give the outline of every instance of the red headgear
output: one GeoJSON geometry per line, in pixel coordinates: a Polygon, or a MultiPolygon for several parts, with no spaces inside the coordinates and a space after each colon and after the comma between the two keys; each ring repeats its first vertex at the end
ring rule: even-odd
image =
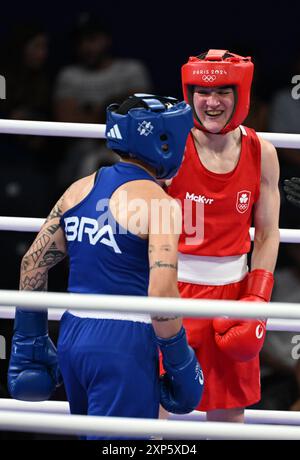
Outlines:
{"type": "Polygon", "coordinates": [[[224,134],[238,127],[246,118],[249,110],[250,100],[250,93],[254,67],[250,57],[244,57],[231,53],[226,50],[209,50],[208,52],[197,57],[190,57],[188,62],[182,66],[182,81],[184,98],[193,108],[195,126],[204,131],[209,132],[201,123],[197,115],[193,106],[193,94],[194,86],[210,87],[229,86],[233,86],[235,93],[235,105],[231,116],[227,123],[218,134],[224,134]]]}

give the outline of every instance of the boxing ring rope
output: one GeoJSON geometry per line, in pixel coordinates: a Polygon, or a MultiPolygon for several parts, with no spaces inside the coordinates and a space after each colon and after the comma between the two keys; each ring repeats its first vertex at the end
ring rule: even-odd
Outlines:
{"type": "MultiPolygon", "coordinates": [[[[50,401],[32,402],[7,399],[0,399],[0,411],[6,411],[50,413],[70,415],[69,403],[65,401],[50,401]]],[[[245,410],[245,423],[250,424],[273,424],[296,425],[300,425],[300,412],[264,410],[245,410]]],[[[189,414],[179,415],[171,414],[169,419],[174,420],[206,421],[206,412],[194,411],[189,414]]]]}
{"type": "Polygon", "coordinates": [[[154,315],[159,314],[168,315],[173,314],[185,317],[208,317],[225,316],[240,318],[273,318],[300,319],[300,304],[294,303],[272,302],[274,303],[227,300],[193,299],[149,297],[137,296],[86,294],[49,292],[39,292],[7,290],[0,290],[0,305],[22,307],[23,309],[38,310],[42,308],[66,309],[92,311],[143,313],[154,315]]]}
{"type": "Polygon", "coordinates": [[[66,137],[95,138],[105,138],[105,129],[106,125],[102,124],[92,124],[60,122],[30,121],[32,120],[20,120],[0,119],[0,133],[7,134],[37,135],[49,136],[66,137]]]}
{"type": "MultiPolygon", "coordinates": [[[[105,138],[105,124],[90,124],[78,123],[56,122],[35,121],[27,120],[20,120],[0,119],[0,133],[7,134],[38,135],[64,137],[98,138],[105,138]]],[[[257,134],[261,137],[271,142],[275,147],[284,148],[299,148],[300,144],[300,134],[275,133],[259,132],[257,134]]]]}
{"type": "MultiPolygon", "coordinates": [[[[70,415],[68,402],[50,401],[34,403],[0,399],[0,430],[31,431],[43,433],[83,435],[110,435],[143,437],[154,436],[162,436],[166,439],[251,439],[278,439],[291,440],[300,439],[300,427],[279,425],[276,424],[300,425],[300,412],[245,410],[245,420],[248,425],[214,422],[198,423],[206,418],[206,413],[196,411],[184,416],[173,415],[171,420],[158,420],[70,415]],[[261,423],[265,423],[262,430],[261,423]]],[[[268,320],[267,330],[300,331],[300,305],[287,303],[252,303],[250,311],[246,313],[248,306],[248,302],[196,300],[192,299],[156,298],[121,296],[109,296],[13,291],[0,291],[0,304],[8,304],[0,308],[0,318],[13,318],[15,309],[9,305],[32,309],[49,308],[49,319],[58,320],[69,303],[74,310],[87,310],[122,311],[140,313],[174,313],[182,316],[209,317],[223,315],[242,318],[274,317],[268,320]]],[[[0,122],[0,133],[7,134],[37,135],[88,138],[105,138],[105,125],[97,124],[46,122],[22,120],[2,120],[0,122]]],[[[0,230],[9,231],[38,232],[45,219],[38,218],[0,217],[0,230]]],[[[276,148],[300,148],[300,134],[268,133],[259,132],[259,136],[271,142],[276,148]]],[[[296,229],[280,229],[280,241],[286,243],[300,243],[300,231],[296,229]]],[[[255,229],[250,229],[252,240],[255,229]]]]}
{"type": "Polygon", "coordinates": [[[261,424],[236,424],[221,422],[211,422],[199,423],[199,421],[160,420],[136,418],[104,417],[97,416],[71,415],[36,412],[27,412],[0,410],[0,430],[31,431],[38,433],[79,435],[140,437],[161,436],[165,439],[218,439],[227,440],[231,439],[240,440],[300,440],[300,427],[296,426],[275,425],[263,424],[263,430],[261,424]]]}
{"type": "MultiPolygon", "coordinates": [[[[41,218],[10,217],[0,216],[0,231],[2,231],[38,232],[45,221],[45,219],[41,218]]],[[[281,319],[272,319],[268,320],[267,327],[268,330],[285,331],[300,331],[300,322],[279,318],[281,319]]],[[[280,241],[287,243],[300,243],[300,230],[294,229],[280,229],[280,241]]],[[[0,306],[0,318],[14,318],[14,308],[9,309],[5,306],[0,306]]],[[[49,320],[59,320],[65,310],[63,309],[59,311],[53,311],[50,307],[49,312],[49,320]]],[[[250,228],[251,239],[253,240],[254,236],[254,228],[250,228]]]]}
{"type": "MultiPolygon", "coordinates": [[[[300,332],[300,320],[294,320],[290,319],[290,320],[282,318],[278,319],[274,318],[267,319],[267,330],[272,331],[281,331],[300,332]]],[[[6,306],[0,306],[0,319],[14,319],[15,315],[15,308],[6,306]]],[[[60,321],[61,317],[65,311],[65,309],[56,309],[48,308],[48,317],[49,321],[60,321]]],[[[83,312],[82,310],[77,310],[81,315],[83,312]]]]}
{"type": "MultiPolygon", "coordinates": [[[[7,231],[30,232],[38,232],[42,226],[46,219],[40,218],[12,217],[8,216],[0,216],[0,231],[7,231]]],[[[300,243],[300,230],[296,229],[290,229],[282,228],[284,229],[279,229],[280,233],[280,241],[283,243],[300,243]]],[[[252,240],[254,239],[255,229],[250,227],[250,235],[252,240]]]]}

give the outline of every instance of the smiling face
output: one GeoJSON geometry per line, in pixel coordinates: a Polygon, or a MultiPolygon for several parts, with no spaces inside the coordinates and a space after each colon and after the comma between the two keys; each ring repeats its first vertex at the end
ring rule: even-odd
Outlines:
{"type": "Polygon", "coordinates": [[[198,86],[194,87],[193,102],[194,108],[198,118],[203,126],[211,133],[219,133],[228,122],[232,115],[235,103],[235,95],[232,87],[214,87],[210,88],[198,86]]]}

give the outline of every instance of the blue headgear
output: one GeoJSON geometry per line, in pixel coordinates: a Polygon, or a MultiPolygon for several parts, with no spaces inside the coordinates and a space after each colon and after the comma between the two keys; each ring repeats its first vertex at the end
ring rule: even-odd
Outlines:
{"type": "Polygon", "coordinates": [[[173,177],[177,172],[181,164],[187,136],[193,125],[193,118],[190,106],[184,102],[180,102],[176,99],[171,97],[163,97],[146,94],[136,94],[131,96],[120,105],[112,103],[107,109],[107,119],[106,130],[107,146],[122,156],[136,158],[155,169],[157,178],[165,179],[173,177]]]}

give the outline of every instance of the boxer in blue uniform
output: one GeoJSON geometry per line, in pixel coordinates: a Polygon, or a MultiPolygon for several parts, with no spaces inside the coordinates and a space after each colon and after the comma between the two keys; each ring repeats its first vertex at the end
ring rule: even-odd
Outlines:
{"type": "MultiPolygon", "coordinates": [[[[156,179],[165,179],[176,175],[182,160],[186,138],[193,124],[190,106],[181,101],[150,95],[133,95],[120,105],[114,104],[108,107],[106,133],[108,147],[119,153],[123,159],[112,167],[103,168],[71,185],[54,207],[34,242],[24,257],[21,266],[20,290],[47,290],[48,271],[68,254],[70,263],[68,291],[72,293],[178,297],[177,282],[177,247],[182,216],[179,205],[167,195],[159,185],[156,179]],[[168,216],[168,232],[162,226],[168,216]],[[163,203],[160,213],[152,212],[163,203]]],[[[43,400],[49,398],[60,381],[61,372],[70,406],[71,413],[108,416],[158,418],[159,402],[168,412],[187,413],[196,407],[201,397],[203,386],[203,375],[193,351],[187,344],[180,317],[170,316],[106,312],[66,311],[61,320],[57,352],[48,335],[46,311],[29,311],[17,309],[8,378],[9,389],[13,398],[25,400],[43,400]],[[158,372],[158,347],[162,353],[166,373],[159,381],[158,372]]]]}

